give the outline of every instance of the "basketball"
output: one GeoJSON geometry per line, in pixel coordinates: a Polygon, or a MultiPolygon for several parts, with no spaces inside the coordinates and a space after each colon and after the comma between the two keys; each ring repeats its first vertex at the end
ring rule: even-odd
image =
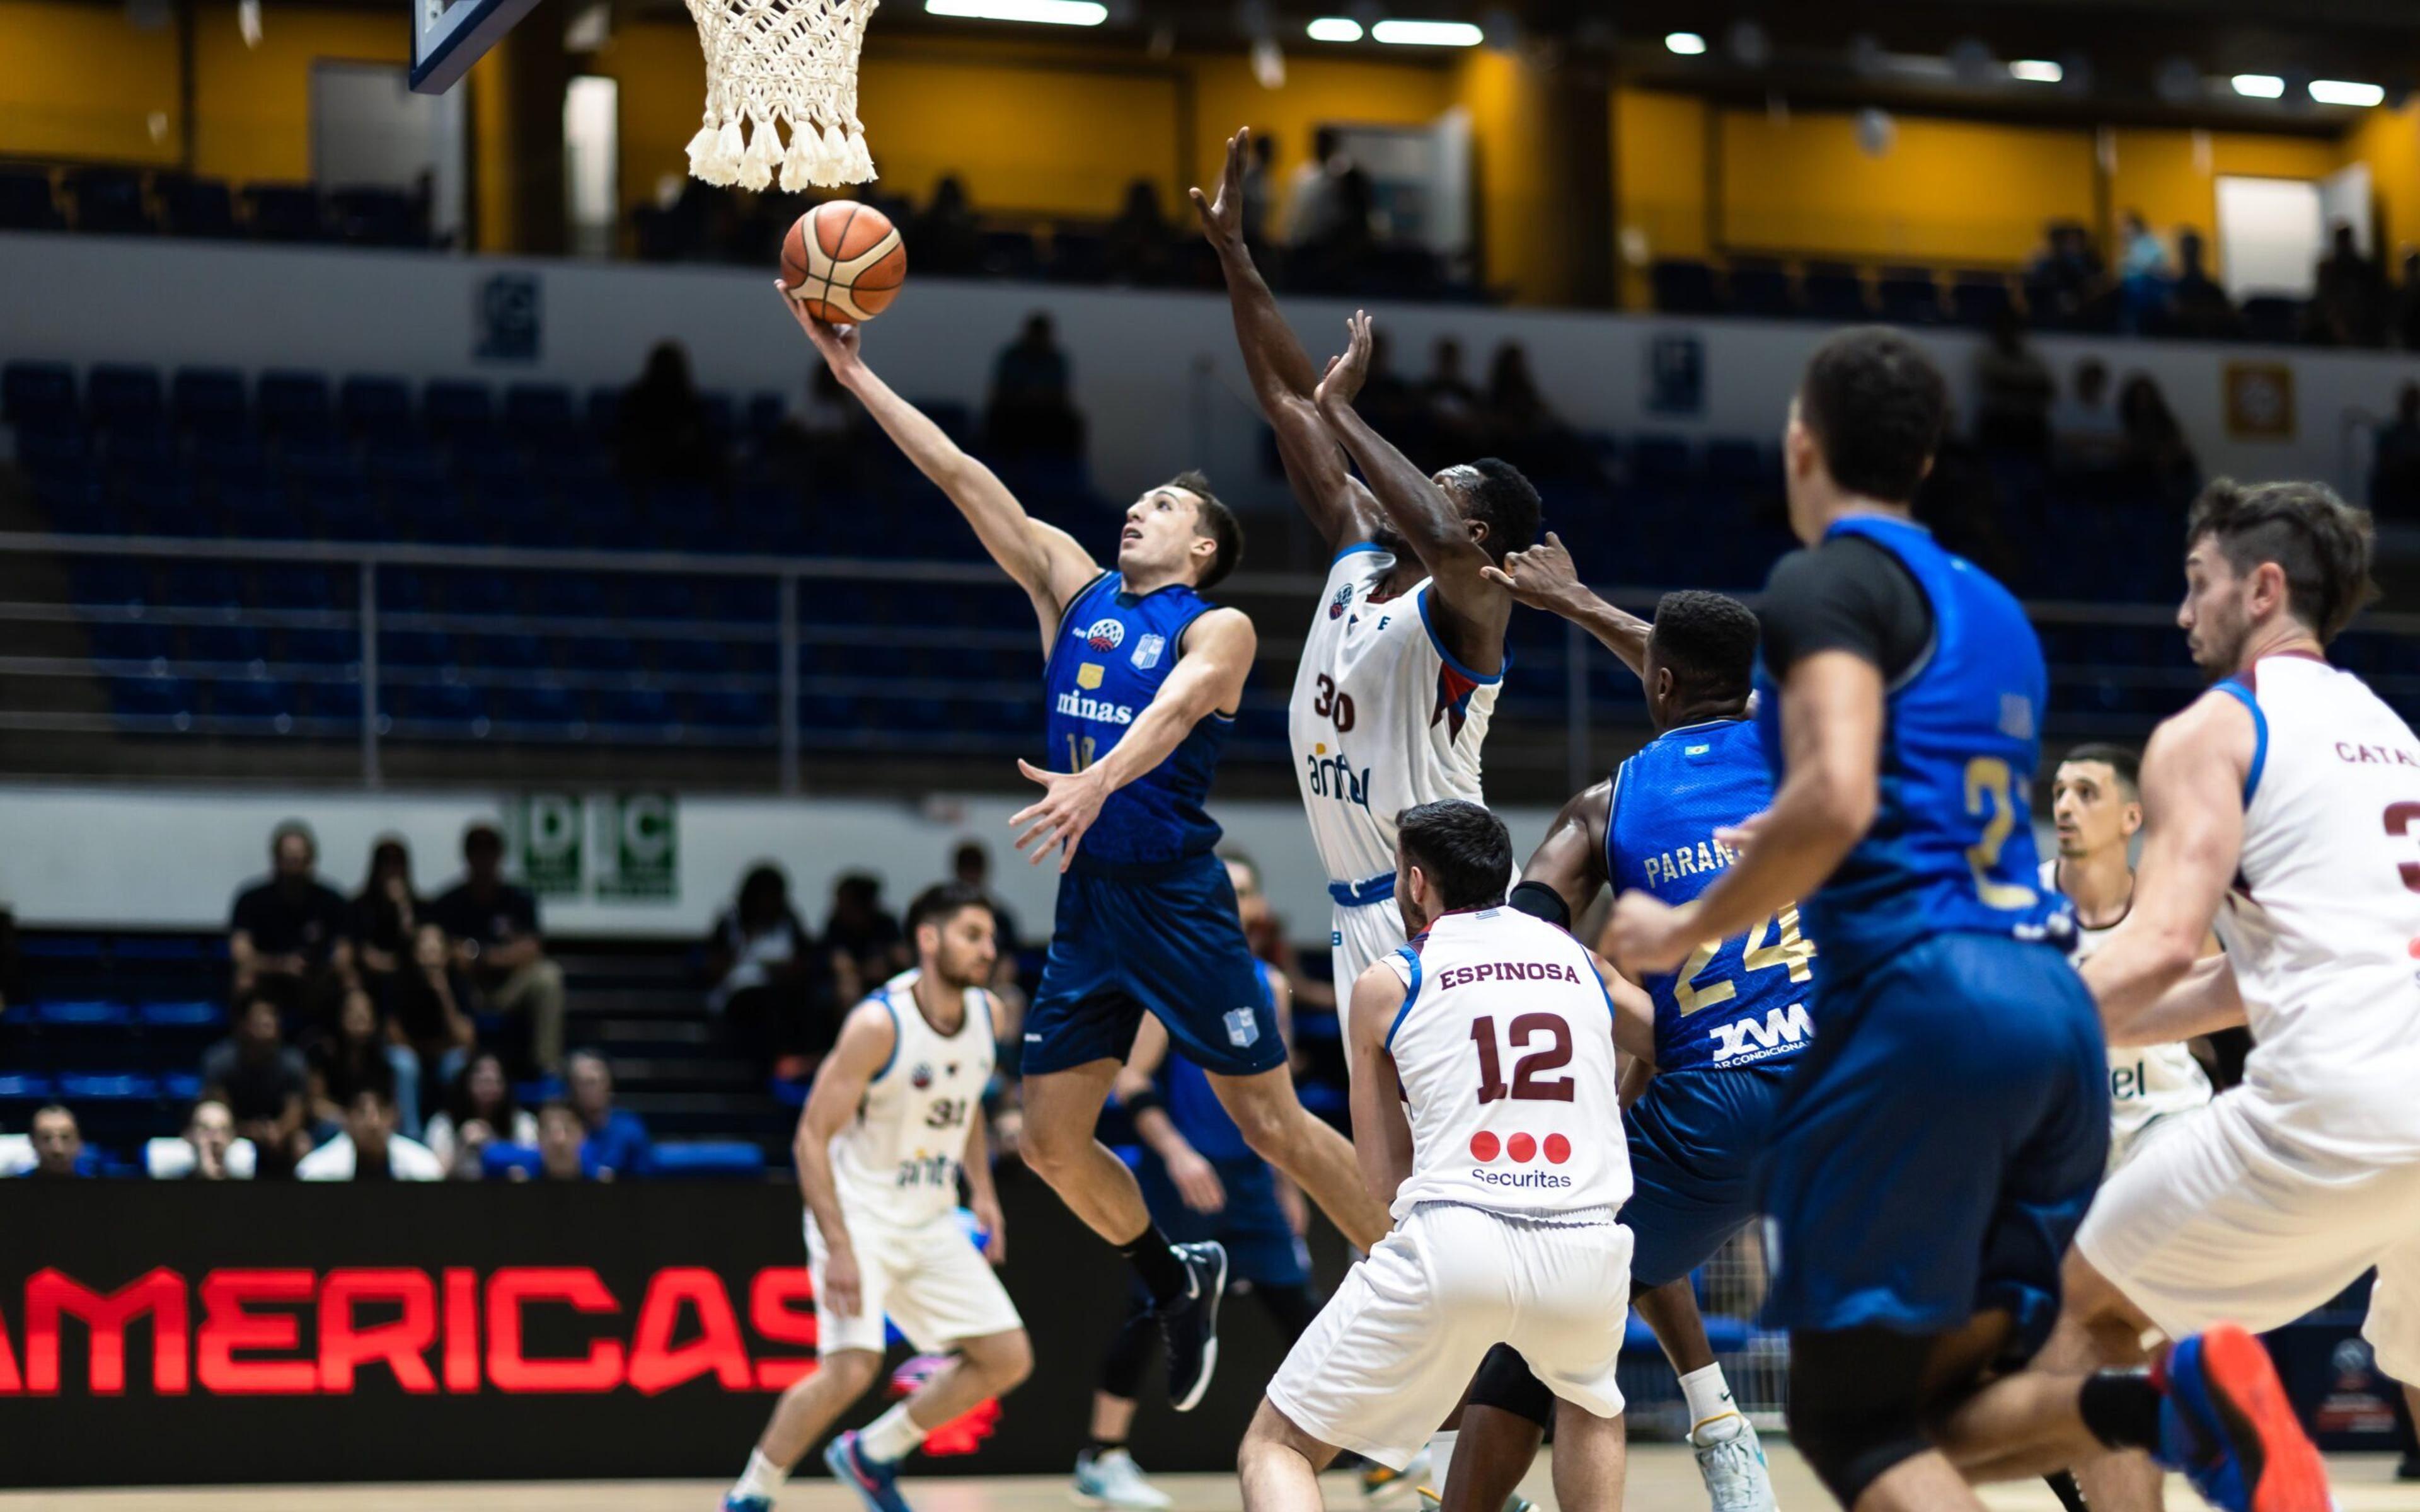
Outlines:
{"type": "Polygon", "coordinates": [[[884,212],[854,201],[835,200],[815,207],[797,220],[783,239],[782,277],[795,300],[802,301],[814,317],[831,324],[860,323],[884,311],[896,296],[904,281],[907,259],[901,234],[884,212]]]}

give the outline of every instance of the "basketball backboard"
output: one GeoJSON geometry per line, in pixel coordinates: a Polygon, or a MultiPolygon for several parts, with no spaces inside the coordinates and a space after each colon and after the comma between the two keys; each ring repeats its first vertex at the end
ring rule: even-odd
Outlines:
{"type": "Polygon", "coordinates": [[[412,16],[413,49],[410,80],[411,90],[426,94],[444,93],[536,4],[536,0],[406,0],[412,16]]]}

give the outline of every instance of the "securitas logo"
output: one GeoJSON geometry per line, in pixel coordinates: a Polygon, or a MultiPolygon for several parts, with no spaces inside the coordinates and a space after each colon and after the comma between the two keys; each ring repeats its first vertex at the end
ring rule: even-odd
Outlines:
{"type": "Polygon", "coordinates": [[[1792,1004],[1786,1010],[1771,1010],[1761,1023],[1751,1019],[1713,1026],[1709,1036],[1717,1041],[1712,1063],[1718,1065],[1748,1063],[1798,1048],[1815,1037],[1811,1018],[1803,1004],[1792,1004]]]}
{"type": "MultiPolygon", "coordinates": [[[[1543,1142],[1525,1131],[1501,1138],[1492,1131],[1482,1130],[1473,1134],[1468,1145],[1470,1158],[1481,1167],[1494,1165],[1500,1158],[1514,1165],[1526,1165],[1542,1156],[1549,1165],[1559,1165],[1569,1161],[1574,1150],[1570,1140],[1560,1133],[1549,1134],[1543,1142]]],[[[1472,1179],[1485,1185],[1512,1189],[1553,1190],[1569,1189],[1574,1183],[1569,1176],[1544,1170],[1509,1170],[1476,1168],[1471,1172],[1472,1179]]]]}
{"type": "Polygon", "coordinates": [[[1084,631],[1084,640],[1090,649],[1098,653],[1107,653],[1121,646],[1125,637],[1125,627],[1122,622],[1112,617],[1102,617],[1084,631]]]}
{"type": "Polygon", "coordinates": [[[1104,700],[1088,698],[1073,691],[1061,693],[1054,707],[1060,715],[1091,722],[1122,726],[1130,725],[1135,717],[1135,711],[1131,706],[1104,700]]]}
{"type": "Polygon", "coordinates": [[[1354,587],[1349,583],[1340,588],[1327,609],[1327,617],[1332,621],[1342,618],[1349,607],[1354,595],[1354,587]]]}

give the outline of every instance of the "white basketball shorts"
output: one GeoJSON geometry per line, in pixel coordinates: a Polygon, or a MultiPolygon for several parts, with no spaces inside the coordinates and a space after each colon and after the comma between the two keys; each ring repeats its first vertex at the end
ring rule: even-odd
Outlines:
{"type": "Polygon", "coordinates": [[[858,1349],[880,1354],[886,1350],[885,1317],[922,1352],[941,1353],[961,1341],[1017,1330],[1023,1323],[998,1276],[951,1212],[909,1229],[851,1221],[850,1235],[861,1279],[861,1306],[856,1314],[836,1314],[828,1303],[825,1280],[829,1254],[811,1214],[804,1223],[817,1319],[817,1351],[824,1356],[858,1349]]]}
{"type": "Polygon", "coordinates": [[[1338,995],[1340,1013],[1348,1004],[1353,984],[1364,970],[1405,943],[1403,922],[1396,902],[1392,899],[1355,906],[1332,905],[1331,964],[1333,982],[1338,995]]]}

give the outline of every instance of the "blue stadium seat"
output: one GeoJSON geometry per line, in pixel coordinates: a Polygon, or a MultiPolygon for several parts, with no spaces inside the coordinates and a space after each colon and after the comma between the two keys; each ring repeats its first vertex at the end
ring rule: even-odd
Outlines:
{"type": "Polygon", "coordinates": [[[0,230],[64,230],[66,224],[54,198],[48,171],[29,168],[0,170],[0,230]]]}
{"type": "Polygon", "coordinates": [[[1735,314],[1771,318],[1787,318],[1797,314],[1795,298],[1788,272],[1780,263],[1769,259],[1739,258],[1731,260],[1727,276],[1730,308],[1735,314]]]}
{"type": "Polygon", "coordinates": [[[175,638],[168,627],[155,624],[101,622],[86,625],[86,635],[93,656],[103,659],[142,663],[163,662],[175,655],[175,638]]]}
{"type": "Polygon", "coordinates": [[[192,687],[182,679],[163,675],[110,679],[109,692],[114,711],[121,717],[147,725],[164,720],[179,730],[189,728],[194,702],[192,687]]]}
{"type": "Polygon", "coordinates": [[[561,642],[564,665],[573,671],[616,672],[636,671],[642,662],[633,641],[624,638],[610,636],[568,637],[561,642]]]}
{"type": "Polygon", "coordinates": [[[155,368],[128,364],[97,364],[86,374],[86,402],[95,424],[109,430],[156,429],[164,416],[163,387],[155,368]]]}
{"type": "Polygon", "coordinates": [[[1634,477],[1643,486],[1657,487],[1685,486],[1693,480],[1696,471],[1694,455],[1689,441],[1683,437],[1665,435],[1643,435],[1635,439],[1632,444],[1632,467],[1634,477]]]}
{"type": "Polygon", "coordinates": [[[338,392],[338,409],[348,428],[376,441],[409,436],[412,428],[412,409],[410,389],[403,378],[386,376],[354,375],[342,379],[338,392]]]}
{"type": "Polygon", "coordinates": [[[178,368],[171,380],[171,407],[178,421],[191,430],[223,431],[241,428],[246,417],[245,387],[241,376],[232,368],[178,368]]]}
{"type": "Polygon", "coordinates": [[[162,573],[160,602],[184,607],[219,609],[233,613],[247,607],[248,591],[241,574],[232,567],[210,562],[182,562],[173,563],[162,573]]]}
{"type": "Polygon", "coordinates": [[[486,384],[458,380],[433,380],[424,388],[424,414],[429,432],[442,438],[459,438],[488,431],[493,421],[493,399],[486,384]]]}
{"type": "Polygon", "coordinates": [[[323,374],[296,370],[273,370],[263,374],[256,389],[256,406],[263,429],[273,436],[322,438],[333,428],[333,410],[328,381],[323,374]]]}
{"type": "Polygon", "coordinates": [[[225,180],[178,175],[161,175],[154,184],[163,210],[163,227],[171,236],[230,239],[238,234],[230,191],[225,180]]]}
{"type": "Polygon", "coordinates": [[[556,441],[574,433],[580,427],[569,388],[554,384],[514,384],[505,389],[504,413],[506,427],[516,438],[527,441],[556,441]]]}
{"type": "Polygon", "coordinates": [[[602,689],[596,695],[595,705],[598,724],[618,727],[627,732],[672,733],[677,727],[672,702],[662,690],[644,687],[602,689]]]}
{"type": "Polygon", "coordinates": [[[727,675],[734,670],[730,652],[721,641],[701,638],[684,638],[659,642],[657,664],[665,671],[689,676],[711,677],[727,675]]]}
{"type": "Polygon", "coordinates": [[[219,1029],[225,1026],[227,1017],[225,1010],[216,1001],[198,999],[147,1002],[139,1006],[135,1012],[141,1024],[148,1029],[219,1029]]]}
{"type": "Polygon", "coordinates": [[[380,644],[380,657],[383,664],[403,667],[439,668],[454,665],[457,659],[455,649],[449,638],[442,632],[381,630],[380,644]]]}
{"type": "Polygon", "coordinates": [[[1041,263],[1034,238],[1029,231],[996,229],[982,232],[981,254],[981,270],[985,277],[1003,279],[1032,279],[1039,274],[1041,263]]]}
{"type": "Polygon", "coordinates": [[[62,1072],[55,1079],[56,1091],[61,1100],[70,1103],[139,1103],[154,1101],[161,1094],[157,1078],[138,1072],[62,1072]]]}
{"type": "Polygon", "coordinates": [[[32,1022],[46,1027],[121,1028],[131,1026],[134,1021],[133,1011],[125,1003],[103,999],[39,1000],[31,1006],[32,1022]]]}
{"type": "Polygon", "coordinates": [[[461,727],[447,733],[467,734],[485,733],[471,727],[486,725],[488,715],[484,690],[460,684],[391,686],[381,688],[381,702],[397,720],[461,727]]]}
{"type": "Polygon", "coordinates": [[[327,239],[328,232],[321,198],[316,187],[305,184],[251,184],[243,191],[251,234],[257,239],[287,242],[313,242],[327,239]]]}
{"type": "Polygon", "coordinates": [[[261,630],[246,625],[189,625],[184,632],[185,654],[195,661],[242,664],[263,659],[266,654],[266,640],[261,630]]]}
{"type": "Polygon", "coordinates": [[[766,1163],[762,1148],[751,1142],[733,1140],[695,1140],[691,1141],[661,1141],[654,1145],[648,1174],[658,1180],[757,1180],[765,1176],[766,1163]]]}
{"type": "Polygon", "coordinates": [[[279,733],[287,728],[300,702],[290,685],[267,677],[249,677],[218,681],[210,686],[212,713],[219,717],[258,721],[280,725],[279,733]]]}
{"type": "Polygon", "coordinates": [[[641,618],[679,620],[692,618],[697,612],[696,602],[687,583],[676,579],[665,577],[646,577],[632,580],[624,596],[625,611],[631,616],[641,618]]]}
{"type": "Polygon", "coordinates": [[[704,729],[723,733],[769,733],[774,728],[774,702],[771,696],[761,691],[726,689],[700,693],[691,702],[691,722],[704,729]]]}
{"type": "Polygon", "coordinates": [[[1987,271],[1964,270],[1956,274],[1950,292],[1953,317],[1960,325],[1987,330],[1992,329],[2014,308],[2014,301],[2008,280],[2000,274],[1987,271]]]}
{"type": "Polygon", "coordinates": [[[361,640],[357,632],[348,629],[323,628],[298,628],[286,630],[284,637],[284,660],[311,665],[338,666],[356,664],[361,660],[361,640]]]}
{"type": "Polygon", "coordinates": [[[18,1109],[38,1106],[53,1100],[57,1095],[52,1078],[41,1074],[12,1071],[0,1073],[0,1105],[16,1104],[8,1110],[14,1114],[18,1109]]]}
{"type": "Polygon", "coordinates": [[[2290,344],[2300,339],[2304,323],[2304,304],[2301,301],[2282,296],[2256,296],[2243,301],[2241,313],[2246,336],[2254,342],[2269,344],[2290,344]]]}
{"type": "Polygon", "coordinates": [[[305,712],[311,718],[342,722],[349,725],[358,725],[363,716],[363,686],[357,681],[320,681],[302,685],[305,712]]]}
{"type": "Polygon", "coordinates": [[[328,196],[329,218],[335,239],[350,244],[388,247],[426,246],[428,239],[420,203],[395,189],[350,187],[333,190],[328,196]]]}
{"type": "Polygon", "coordinates": [[[349,608],[352,596],[349,581],[341,592],[332,575],[339,569],[300,564],[275,564],[259,567],[255,576],[255,595],[261,608],[309,609],[326,609],[341,603],[349,608]]]}
{"type": "Polygon", "coordinates": [[[535,727],[556,738],[583,734],[588,721],[583,701],[578,693],[556,684],[499,689],[491,702],[502,722],[511,726],[535,727]]]}
{"type": "Polygon", "coordinates": [[[1721,312],[1722,304],[1713,268],[1702,262],[1680,259],[1668,259],[1656,261],[1650,270],[1655,308],[1666,314],[1710,315],[1721,312]]]}
{"type": "Polygon", "coordinates": [[[481,636],[474,646],[462,652],[464,663],[481,668],[518,672],[535,671],[551,667],[551,659],[545,641],[540,637],[518,633],[501,633],[481,636]]]}
{"type": "Polygon", "coordinates": [[[1852,266],[1834,263],[1808,263],[1802,281],[1805,313],[1812,318],[1842,323],[1861,322],[1871,318],[1872,314],[1862,275],[1852,266]]]}
{"type": "Polygon", "coordinates": [[[158,229],[144,196],[141,176],[132,170],[103,167],[86,167],[70,170],[63,179],[68,202],[73,207],[76,229],[87,233],[132,235],[152,234],[158,229]]]}
{"type": "Polygon", "coordinates": [[[619,387],[597,387],[590,391],[585,402],[585,409],[588,427],[597,437],[609,439],[616,432],[622,391],[619,387]]]}
{"type": "Polygon", "coordinates": [[[1931,270],[1919,268],[1885,268],[1877,285],[1882,318],[1896,324],[1920,326],[1940,324],[1944,318],[1941,291],[1931,270]]]}
{"type": "Polygon", "coordinates": [[[204,1088],[200,1075],[189,1071],[166,1070],[158,1076],[158,1084],[161,1096],[173,1104],[183,1106],[198,1100],[204,1088]]]}
{"type": "Polygon", "coordinates": [[[0,414],[19,427],[34,424],[73,426],[77,418],[77,394],[73,371],[64,363],[12,361],[0,367],[0,414]]]}

